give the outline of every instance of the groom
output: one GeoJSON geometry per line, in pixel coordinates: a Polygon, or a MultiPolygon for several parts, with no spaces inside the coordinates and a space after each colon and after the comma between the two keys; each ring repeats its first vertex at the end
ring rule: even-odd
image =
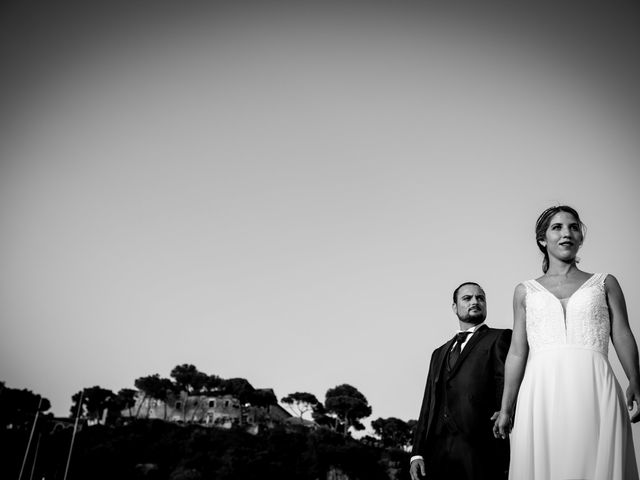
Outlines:
{"type": "Polygon", "coordinates": [[[456,336],[434,351],[431,358],[425,392],[413,444],[410,471],[412,480],[419,480],[425,476],[429,480],[498,480],[507,478],[509,455],[508,442],[494,438],[492,431],[492,415],[499,411],[504,380],[504,364],[511,338],[511,330],[493,329],[484,324],[486,316],[486,300],[484,291],[477,283],[465,282],[454,291],[452,308],[459,321],[459,329],[456,336]]]}

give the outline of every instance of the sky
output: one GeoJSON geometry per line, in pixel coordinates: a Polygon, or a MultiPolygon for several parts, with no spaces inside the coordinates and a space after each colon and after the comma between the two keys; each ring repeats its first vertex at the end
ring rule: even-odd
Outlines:
{"type": "MultiPolygon", "coordinates": [[[[174,366],[189,362],[205,373],[248,379],[255,388],[273,388],[278,398],[304,390],[323,400],[326,390],[346,382],[360,389],[374,409],[369,421],[379,417],[417,418],[432,350],[453,336],[458,322],[451,310],[451,293],[463,280],[481,283],[487,294],[489,325],[499,328],[512,327],[512,292],[517,283],[543,273],[533,231],[536,218],[548,205],[567,204],[577,208],[588,229],[579,267],[585,271],[614,273],[625,292],[633,334],[640,335],[639,167],[640,81],[638,10],[628,6],[518,7],[483,2],[482,6],[417,2],[310,2],[110,3],[98,7],[87,2],[54,7],[30,3],[3,9],[0,93],[0,378],[11,388],[28,388],[50,399],[54,414],[68,416],[72,395],[84,387],[133,388],[135,378],[156,373],[167,377],[174,366]]],[[[609,356],[623,389],[627,384],[612,347],[609,356]]],[[[640,449],[640,427],[634,426],[636,450],[640,449]]]]}

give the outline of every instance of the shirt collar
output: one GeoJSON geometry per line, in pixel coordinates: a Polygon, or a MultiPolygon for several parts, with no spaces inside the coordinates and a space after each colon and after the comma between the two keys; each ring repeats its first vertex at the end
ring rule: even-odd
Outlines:
{"type": "Polygon", "coordinates": [[[475,325],[466,330],[461,330],[460,329],[455,333],[468,332],[472,334],[478,329],[482,326],[485,325],[485,322],[482,322],[482,323],[475,325]]]}

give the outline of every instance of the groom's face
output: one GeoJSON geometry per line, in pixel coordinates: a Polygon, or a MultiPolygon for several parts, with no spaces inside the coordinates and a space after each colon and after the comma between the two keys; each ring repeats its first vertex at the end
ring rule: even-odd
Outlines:
{"type": "Polygon", "coordinates": [[[483,322],[486,317],[486,300],[484,291],[479,286],[470,284],[464,285],[458,291],[456,303],[453,304],[453,310],[461,322],[472,324],[478,324],[483,322]]]}

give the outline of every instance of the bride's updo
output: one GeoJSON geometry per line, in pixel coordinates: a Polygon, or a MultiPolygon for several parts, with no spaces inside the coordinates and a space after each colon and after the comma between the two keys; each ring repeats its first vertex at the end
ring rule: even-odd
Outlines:
{"type": "Polygon", "coordinates": [[[579,224],[583,239],[586,233],[586,226],[580,219],[578,212],[571,207],[564,205],[547,208],[538,218],[535,227],[536,243],[538,247],[544,255],[542,266],[543,273],[547,272],[549,265],[549,259],[546,247],[541,244],[540,242],[545,240],[545,235],[551,220],[558,212],[565,212],[571,214],[579,224]]]}

